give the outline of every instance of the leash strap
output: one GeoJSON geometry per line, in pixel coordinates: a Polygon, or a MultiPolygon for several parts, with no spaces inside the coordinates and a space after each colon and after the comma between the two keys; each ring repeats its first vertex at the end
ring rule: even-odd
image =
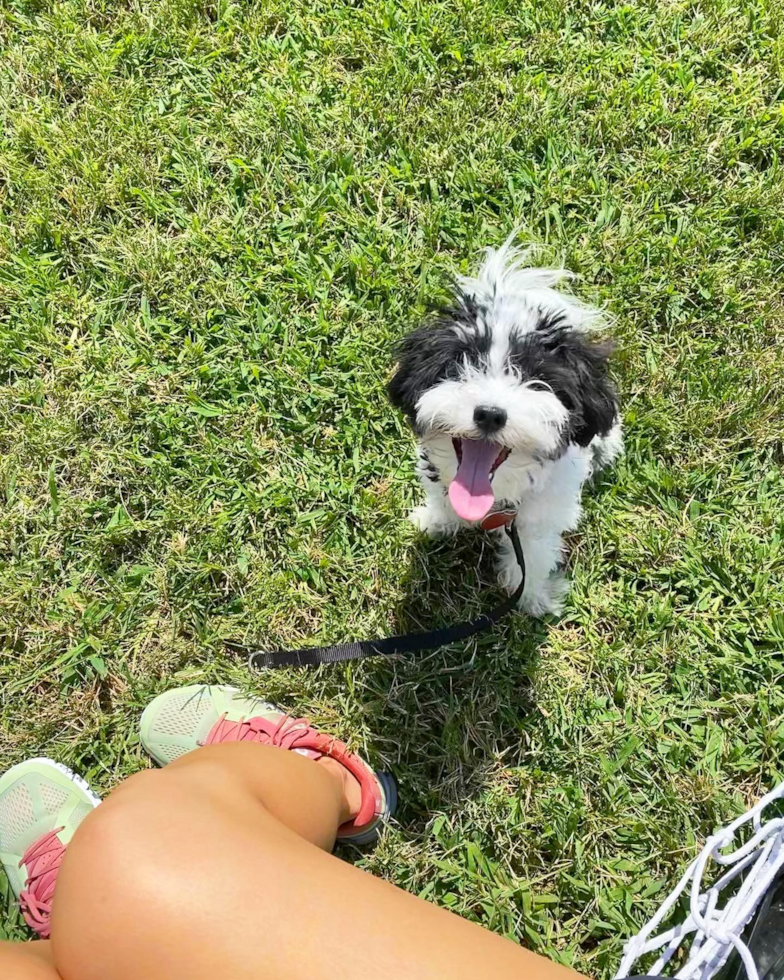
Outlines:
{"type": "MultiPolygon", "coordinates": [[[[422,633],[406,634],[372,640],[357,641],[329,646],[303,648],[292,650],[267,650],[253,649],[233,641],[227,641],[226,646],[242,654],[248,652],[248,668],[267,669],[294,666],[315,666],[365,658],[373,656],[387,656],[433,649],[461,640],[488,629],[511,611],[515,606],[523,593],[526,577],[524,556],[513,515],[511,521],[503,524],[504,530],[511,541],[517,562],[522,574],[521,582],[513,593],[501,604],[491,611],[474,619],[422,633]]],[[[499,527],[500,523],[488,527],[499,527]]]]}

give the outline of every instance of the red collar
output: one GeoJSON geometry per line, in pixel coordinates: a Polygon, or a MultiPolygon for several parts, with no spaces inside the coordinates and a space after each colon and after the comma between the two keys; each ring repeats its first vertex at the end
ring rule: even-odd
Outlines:
{"type": "Polygon", "coordinates": [[[516,516],[516,511],[510,510],[502,510],[489,513],[479,523],[480,528],[486,531],[498,529],[505,526],[510,527],[516,516]]]}

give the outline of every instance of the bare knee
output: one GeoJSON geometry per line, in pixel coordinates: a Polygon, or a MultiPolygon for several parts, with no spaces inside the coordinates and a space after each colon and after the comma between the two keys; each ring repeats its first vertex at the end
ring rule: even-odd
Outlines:
{"type": "Polygon", "coordinates": [[[66,878],[70,877],[78,866],[80,877],[88,877],[93,869],[100,868],[104,877],[112,876],[115,884],[133,881],[158,849],[157,841],[173,839],[179,843],[174,853],[187,848],[185,836],[192,815],[210,801],[211,795],[220,800],[226,799],[225,771],[207,759],[196,767],[178,769],[146,770],[133,775],[120,784],[99,807],[85,819],[69,845],[63,867],[66,878]]]}
{"type": "Polygon", "coordinates": [[[189,839],[189,817],[198,801],[178,779],[165,778],[163,772],[151,771],[132,776],[84,821],[67,848],[52,905],[52,948],[62,976],[93,980],[129,976],[119,964],[134,959],[136,946],[175,923],[183,895],[188,895],[189,839]]]}
{"type": "MultiPolygon", "coordinates": [[[[103,825],[111,818],[112,822],[136,824],[140,812],[145,814],[162,809],[181,814],[199,803],[230,798],[236,791],[236,775],[224,756],[215,757],[208,748],[189,754],[162,769],[145,770],[130,777],[118,786],[90,818],[90,824],[82,824],[92,827],[100,820],[103,825]]],[[[223,747],[258,751],[258,746],[248,747],[237,744],[223,747]]]]}
{"type": "MultiPolygon", "coordinates": [[[[64,916],[77,909],[82,917],[98,895],[102,909],[141,907],[142,913],[150,906],[149,897],[154,894],[159,907],[167,894],[176,908],[179,890],[187,889],[197,826],[205,834],[204,827],[222,828],[248,807],[250,797],[228,768],[206,752],[192,765],[140,772],[128,778],[82,823],[68,847],[59,876],[52,917],[53,937],[64,916]]],[[[254,814],[259,805],[253,801],[254,814]]]]}
{"type": "Polygon", "coordinates": [[[227,863],[244,869],[250,849],[275,854],[282,831],[271,816],[251,798],[226,767],[205,753],[199,764],[143,773],[131,778],[85,820],[68,847],[59,878],[52,911],[52,942],[56,961],[64,977],[82,980],[125,980],[129,977],[166,975],[154,965],[162,947],[180,944],[185,948],[198,923],[213,920],[217,908],[229,903],[214,893],[225,877],[227,863]]]}
{"type": "Polygon", "coordinates": [[[155,826],[161,822],[167,797],[171,796],[155,777],[160,774],[145,771],[129,778],[83,822],[68,846],[58,880],[53,909],[53,935],[64,906],[82,906],[85,897],[102,892],[101,901],[111,903],[118,901],[126,904],[147,876],[151,856],[154,850],[155,826]]]}

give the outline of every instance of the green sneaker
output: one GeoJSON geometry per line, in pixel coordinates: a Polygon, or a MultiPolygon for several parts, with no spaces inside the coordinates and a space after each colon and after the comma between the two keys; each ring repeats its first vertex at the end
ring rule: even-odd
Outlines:
{"type": "Polygon", "coordinates": [[[64,766],[44,758],[37,758],[15,765],[0,778],[0,860],[27,923],[41,938],[48,938],[52,899],[60,866],[67,846],[79,825],[101,801],[84,781],[64,766]]]}
{"type": "Polygon", "coordinates": [[[393,815],[397,800],[396,784],[390,775],[373,771],[368,764],[335,738],[319,732],[303,719],[296,719],[277,708],[257,699],[246,697],[233,687],[195,685],[163,692],[144,710],[140,724],[142,745],[159,765],[164,765],[201,746],[237,741],[245,741],[276,746],[316,760],[326,754],[343,764],[359,782],[362,794],[360,811],[354,820],[340,828],[338,835],[340,839],[359,844],[374,842],[383,824],[393,815]]]}

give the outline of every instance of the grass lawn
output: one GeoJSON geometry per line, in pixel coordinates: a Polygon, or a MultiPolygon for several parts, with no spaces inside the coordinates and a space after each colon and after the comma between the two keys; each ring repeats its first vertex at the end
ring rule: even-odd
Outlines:
{"type": "MultiPolygon", "coordinates": [[[[418,894],[598,977],[614,970],[622,940],[649,915],[706,834],[784,776],[784,473],[784,306],[781,285],[784,268],[784,8],[774,0],[479,0],[267,0],[247,3],[188,0],[3,0],[0,15],[0,768],[44,752],[79,770],[102,792],[145,765],[135,726],[143,705],[173,683],[232,681],[313,718],[395,772],[402,790],[400,819],[373,853],[346,857],[418,894]],[[590,492],[584,524],[572,543],[574,594],[560,622],[514,620],[490,636],[422,658],[251,677],[221,646],[225,637],[324,642],[446,622],[492,602],[492,572],[477,535],[438,545],[420,541],[404,517],[417,498],[409,433],[384,400],[393,343],[487,243],[499,243],[515,224],[581,275],[578,292],[613,312],[628,440],[628,456],[590,492]]],[[[0,936],[25,935],[0,882],[0,936]]]]}

